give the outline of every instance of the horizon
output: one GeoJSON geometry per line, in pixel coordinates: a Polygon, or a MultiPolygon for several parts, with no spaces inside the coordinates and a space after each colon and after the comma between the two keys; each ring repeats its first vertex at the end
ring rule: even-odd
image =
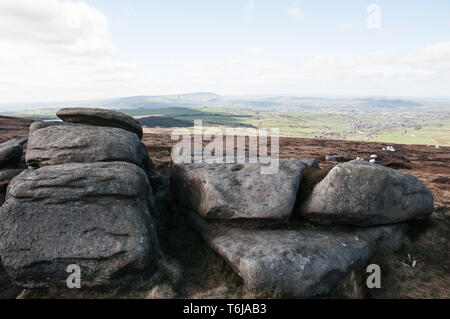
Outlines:
{"type": "Polygon", "coordinates": [[[450,19],[446,13],[450,8],[448,1],[434,1],[432,8],[419,1],[349,1],[344,5],[329,1],[309,3],[302,1],[280,1],[276,3],[260,0],[216,2],[200,1],[193,3],[178,1],[160,3],[136,1],[125,2],[98,0],[72,1],[44,0],[39,1],[5,0],[0,3],[0,92],[0,104],[95,100],[125,97],[170,95],[184,94],[176,92],[214,92],[222,96],[355,97],[396,97],[416,99],[450,99],[450,19]]]}
{"type": "MultiPolygon", "coordinates": [[[[278,97],[283,98],[312,99],[339,100],[356,100],[360,99],[379,100],[385,99],[388,100],[392,100],[396,99],[408,101],[428,101],[450,103],[450,97],[433,97],[393,96],[378,96],[352,95],[329,95],[325,94],[307,95],[283,94],[257,94],[223,95],[212,92],[184,92],[180,93],[153,95],[120,96],[75,100],[62,100],[58,101],[54,100],[44,101],[37,101],[25,102],[21,101],[6,103],[0,102],[0,112],[11,112],[11,107],[18,107],[23,110],[29,109],[30,110],[42,107],[45,109],[51,109],[60,107],[62,106],[47,106],[47,104],[70,103],[99,102],[103,101],[136,98],[151,98],[162,97],[166,98],[178,96],[182,97],[187,95],[202,94],[210,94],[217,95],[218,98],[227,98],[231,99],[236,98],[257,99],[274,98],[278,97]],[[7,107],[6,109],[2,109],[2,107],[7,107]]],[[[107,108],[103,106],[98,106],[98,108],[107,108]]],[[[174,108],[179,108],[180,106],[175,105],[174,108]]],[[[163,106],[160,108],[167,108],[167,106],[163,106]]],[[[89,108],[94,106],[85,106],[89,108]]]]}

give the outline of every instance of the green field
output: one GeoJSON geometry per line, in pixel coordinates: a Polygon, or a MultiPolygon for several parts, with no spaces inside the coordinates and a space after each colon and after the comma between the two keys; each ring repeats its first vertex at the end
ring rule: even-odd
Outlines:
{"type": "Polygon", "coordinates": [[[85,102],[74,102],[46,107],[35,107],[18,111],[0,112],[4,114],[43,120],[56,119],[55,112],[62,107],[71,106],[100,107],[116,109],[142,120],[142,126],[167,128],[175,126],[188,127],[193,125],[194,120],[202,120],[204,127],[280,128],[280,136],[313,138],[370,141],[404,144],[417,144],[450,146],[450,101],[388,99],[387,98],[341,99],[279,97],[222,97],[208,93],[170,96],[137,97],[85,102]]]}

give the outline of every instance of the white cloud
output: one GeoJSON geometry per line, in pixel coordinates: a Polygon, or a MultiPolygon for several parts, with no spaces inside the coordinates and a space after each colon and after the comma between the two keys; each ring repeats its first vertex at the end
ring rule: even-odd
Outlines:
{"type": "Polygon", "coordinates": [[[346,95],[413,96],[448,97],[450,90],[450,42],[438,44],[413,51],[396,54],[387,54],[383,53],[351,57],[314,56],[303,58],[280,60],[274,63],[273,58],[265,64],[247,61],[238,65],[210,61],[207,68],[194,68],[186,69],[184,73],[192,81],[182,86],[185,91],[202,89],[214,91],[224,94],[249,94],[254,93],[265,94],[269,93],[290,94],[327,94],[346,95]]]}
{"type": "Polygon", "coordinates": [[[296,3],[292,3],[289,9],[288,10],[288,14],[298,19],[302,19],[304,16],[304,15],[303,11],[299,8],[298,7],[296,3]]]}
{"type": "Polygon", "coordinates": [[[22,0],[1,0],[0,5],[0,51],[3,57],[7,56],[17,58],[54,58],[64,57],[64,59],[75,57],[90,58],[111,55],[113,51],[113,47],[108,30],[108,22],[106,17],[99,11],[83,2],[47,0],[32,1],[22,0]]]}
{"type": "Polygon", "coordinates": [[[259,54],[264,52],[264,49],[256,47],[257,48],[252,48],[246,51],[250,54],[259,54]]]}
{"type": "Polygon", "coordinates": [[[110,36],[108,20],[100,11],[84,2],[48,0],[31,1],[27,0],[0,0],[0,7],[0,82],[15,83],[15,89],[9,89],[0,83],[0,100],[4,101],[13,100],[27,100],[32,94],[22,94],[26,92],[35,92],[34,99],[61,99],[78,93],[89,92],[87,98],[91,94],[97,96],[99,92],[106,91],[108,86],[114,85],[121,87],[120,83],[128,81],[135,76],[136,67],[132,62],[114,60],[114,53],[115,49],[110,36]]]}

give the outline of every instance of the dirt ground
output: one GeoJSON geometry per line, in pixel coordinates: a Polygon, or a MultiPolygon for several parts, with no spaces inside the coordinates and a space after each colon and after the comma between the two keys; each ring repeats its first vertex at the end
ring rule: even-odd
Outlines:
{"type": "MultiPolygon", "coordinates": [[[[435,213],[428,221],[413,223],[411,228],[410,239],[405,240],[403,250],[394,254],[381,251],[374,261],[383,267],[382,288],[371,292],[364,288],[364,274],[353,274],[349,281],[328,298],[450,298],[450,251],[448,244],[450,237],[450,147],[437,148],[418,145],[394,145],[396,152],[382,151],[388,144],[382,143],[293,138],[280,138],[280,157],[301,157],[318,159],[321,166],[327,168],[337,164],[325,161],[325,156],[338,154],[349,160],[361,157],[367,160],[371,154],[377,154],[380,164],[394,168],[417,177],[431,189],[435,200],[435,213]],[[415,267],[411,266],[415,260],[415,267]]],[[[222,259],[204,244],[197,233],[184,224],[176,216],[176,208],[163,201],[159,205],[166,211],[167,219],[161,224],[160,239],[163,257],[159,263],[159,272],[150,280],[141,282],[139,286],[117,288],[113,291],[97,290],[87,292],[83,294],[51,290],[35,291],[27,291],[21,294],[21,298],[83,297],[100,298],[222,298],[259,297],[246,293],[240,279],[222,259]]],[[[145,133],[143,140],[160,174],[168,175],[170,170],[170,157],[171,147],[175,144],[168,134],[145,133]]],[[[27,136],[27,129],[32,121],[0,116],[0,143],[12,138],[27,136]]],[[[18,293],[7,280],[4,272],[0,271],[0,298],[15,298],[18,293]]]]}

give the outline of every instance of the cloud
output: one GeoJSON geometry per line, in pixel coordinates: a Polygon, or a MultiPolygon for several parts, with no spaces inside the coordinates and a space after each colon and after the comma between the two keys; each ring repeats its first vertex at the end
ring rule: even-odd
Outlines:
{"type": "Polygon", "coordinates": [[[328,94],[362,96],[419,96],[440,97],[449,96],[450,88],[450,42],[437,44],[412,51],[395,54],[371,54],[354,57],[313,56],[301,58],[285,59],[280,58],[278,63],[273,63],[273,58],[265,63],[254,63],[247,61],[232,66],[228,62],[210,61],[207,67],[186,69],[184,73],[189,84],[183,84],[184,91],[203,89],[225,94],[265,94],[270,93],[307,95],[312,94],[328,94]]]}
{"type": "Polygon", "coordinates": [[[45,96],[53,100],[66,97],[61,86],[72,88],[74,94],[78,92],[93,92],[97,88],[99,93],[113,83],[128,81],[135,76],[136,66],[133,62],[114,60],[115,48],[110,37],[108,18],[94,7],[80,1],[68,1],[46,0],[33,1],[23,0],[0,0],[0,70],[0,82],[16,83],[17,90],[9,90],[4,86],[0,84],[0,98],[4,101],[10,100],[27,99],[22,92],[28,91],[37,92],[37,96],[45,96]]]}
{"type": "Polygon", "coordinates": [[[264,49],[260,48],[252,48],[246,51],[250,54],[259,54],[264,52],[264,49]]]}
{"type": "Polygon", "coordinates": [[[249,48],[244,55],[215,57],[211,55],[193,61],[183,60],[167,63],[158,60],[149,71],[143,71],[135,63],[116,58],[114,45],[110,35],[108,20],[103,13],[82,1],[31,0],[0,0],[0,102],[73,100],[145,94],[158,94],[194,91],[214,91],[220,94],[248,94],[255,93],[369,95],[450,96],[450,42],[440,43],[406,52],[369,54],[352,57],[334,57],[331,52],[323,56],[298,57],[292,52],[280,52],[276,55],[277,50],[270,50],[270,55],[263,54],[265,46],[249,48]]]}
{"type": "Polygon", "coordinates": [[[288,13],[291,17],[292,16],[297,19],[303,19],[304,15],[303,11],[299,8],[298,7],[296,3],[292,3],[289,9],[288,8],[288,13]]]}
{"type": "Polygon", "coordinates": [[[18,0],[1,0],[0,5],[0,50],[3,56],[8,55],[17,58],[56,58],[61,57],[92,58],[111,55],[114,49],[108,30],[108,20],[101,12],[83,2],[47,0],[34,1],[18,0]]]}

